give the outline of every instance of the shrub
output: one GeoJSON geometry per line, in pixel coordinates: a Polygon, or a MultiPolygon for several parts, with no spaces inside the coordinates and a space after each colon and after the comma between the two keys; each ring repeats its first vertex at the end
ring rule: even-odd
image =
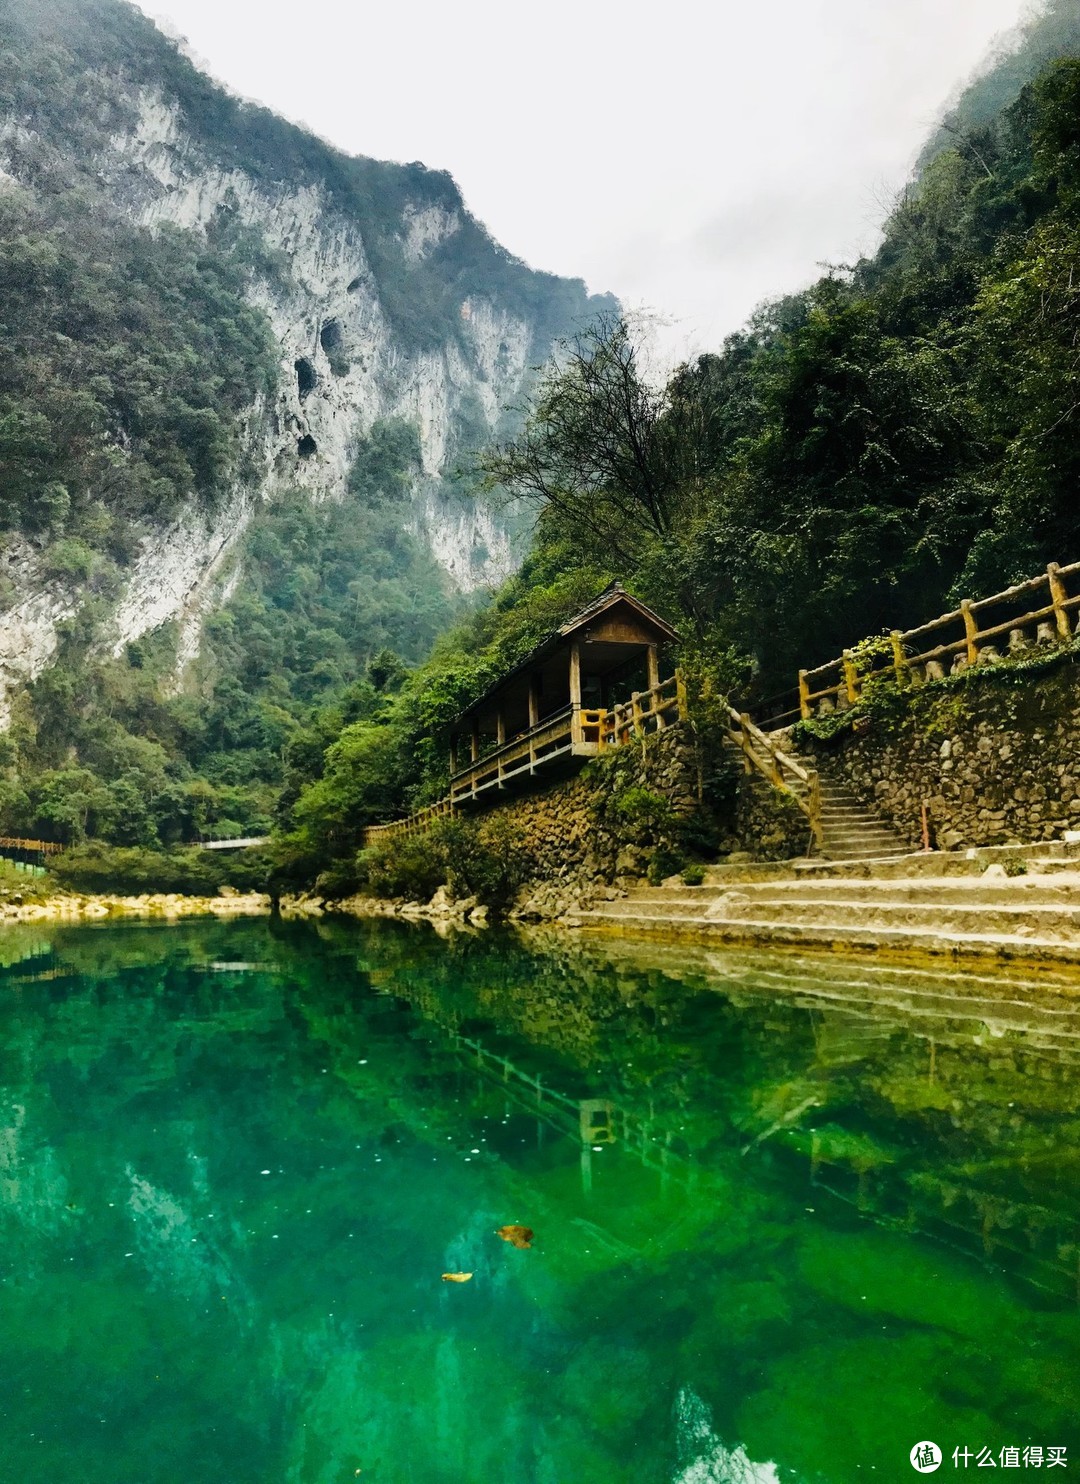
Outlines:
{"type": "Polygon", "coordinates": [[[617,815],[638,834],[656,837],[673,823],[674,815],[672,807],[668,800],[646,788],[639,786],[633,786],[617,793],[612,804],[617,815]]]}
{"type": "Polygon", "coordinates": [[[661,846],[654,850],[649,860],[646,873],[648,882],[654,886],[659,885],[670,876],[680,873],[686,865],[685,857],[665,846],[661,846]]]}
{"type": "Polygon", "coordinates": [[[458,896],[476,896],[482,904],[497,909],[508,907],[528,873],[528,861],[519,832],[505,816],[495,813],[480,823],[455,819],[444,822],[439,829],[446,853],[448,880],[451,890],[458,896]]]}
{"type": "Polygon", "coordinates": [[[390,898],[401,897],[416,901],[427,901],[446,880],[445,854],[435,847],[428,833],[393,838],[364,849],[357,857],[357,877],[373,895],[390,898]]]}
{"type": "Polygon", "coordinates": [[[700,863],[693,863],[686,866],[681,873],[682,882],[688,886],[695,887],[701,885],[705,879],[705,866],[700,863]]]}

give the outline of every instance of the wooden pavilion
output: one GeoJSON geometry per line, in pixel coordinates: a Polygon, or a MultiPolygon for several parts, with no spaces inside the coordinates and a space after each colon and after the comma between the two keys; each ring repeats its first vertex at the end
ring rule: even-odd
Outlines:
{"type": "Polygon", "coordinates": [[[483,797],[492,791],[524,786],[539,773],[550,776],[646,730],[658,729],[678,719],[685,707],[677,674],[661,681],[663,648],[679,638],[673,627],[616,583],[534,649],[527,658],[457,717],[450,727],[450,807],[483,797]]]}

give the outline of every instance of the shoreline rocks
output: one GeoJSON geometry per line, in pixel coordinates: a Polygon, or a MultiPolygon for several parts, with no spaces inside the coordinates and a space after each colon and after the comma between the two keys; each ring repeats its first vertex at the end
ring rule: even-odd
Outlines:
{"type": "Polygon", "coordinates": [[[197,916],[232,917],[269,915],[271,908],[271,897],[262,893],[235,893],[216,896],[187,896],[175,893],[148,893],[135,895],[72,893],[56,893],[38,900],[0,900],[0,925],[50,921],[72,923],[136,917],[158,918],[169,921],[197,916]]]}

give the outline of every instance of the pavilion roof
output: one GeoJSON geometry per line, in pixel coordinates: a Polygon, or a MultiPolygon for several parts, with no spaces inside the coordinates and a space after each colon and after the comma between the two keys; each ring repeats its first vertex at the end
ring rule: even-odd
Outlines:
{"type": "Polygon", "coordinates": [[[679,637],[678,631],[654,611],[627,592],[621,583],[615,581],[576,614],[542,640],[518,663],[465,708],[447,726],[452,729],[476,711],[489,705],[494,697],[569,641],[582,629],[586,629],[604,614],[619,606],[629,607],[648,626],[654,629],[659,642],[676,642],[679,637]]]}

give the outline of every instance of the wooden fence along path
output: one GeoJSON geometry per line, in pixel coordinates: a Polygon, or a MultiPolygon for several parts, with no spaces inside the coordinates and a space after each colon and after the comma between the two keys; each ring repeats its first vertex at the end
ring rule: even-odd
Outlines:
{"type": "Polygon", "coordinates": [[[10,851],[17,851],[29,854],[35,854],[47,856],[60,854],[64,850],[64,846],[55,842],[17,837],[8,837],[0,836],[0,854],[10,851]]]}
{"type": "Polygon", "coordinates": [[[807,817],[811,828],[810,848],[822,845],[822,801],[820,779],[817,770],[807,767],[781,749],[772,738],[753,722],[749,715],[729,706],[729,725],[725,728],[728,739],[741,750],[747,772],[757,771],[775,787],[790,796],[807,817]]]}
{"type": "MultiPolygon", "coordinates": [[[[759,718],[773,728],[856,704],[868,679],[891,668],[900,684],[923,683],[976,664],[995,663],[1003,658],[998,641],[1006,639],[1007,655],[1014,656],[1036,646],[1069,643],[1077,632],[1075,616],[1080,608],[1080,591],[1070,596],[1069,585],[1080,587],[1080,561],[1063,567],[1053,563],[1039,576],[981,600],[963,600],[958,608],[916,628],[880,636],[887,654],[858,656],[854,650],[845,650],[841,657],[815,668],[798,672],[797,704],[778,712],[768,703],[758,709],[759,718]],[[1029,609],[1023,606],[1042,590],[1046,600],[1029,609]]],[[[795,691],[775,699],[779,704],[796,697],[795,691]]]]}

